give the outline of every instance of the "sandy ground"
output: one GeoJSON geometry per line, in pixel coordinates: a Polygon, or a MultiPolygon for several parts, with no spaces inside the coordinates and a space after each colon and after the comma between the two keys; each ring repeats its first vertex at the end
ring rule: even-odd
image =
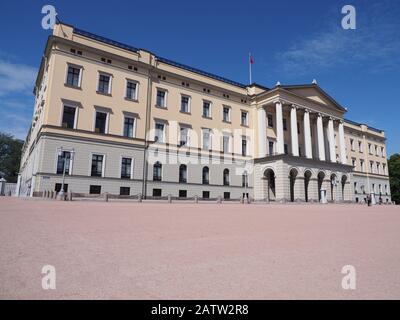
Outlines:
{"type": "Polygon", "coordinates": [[[0,299],[257,299],[400,299],[400,206],[330,205],[293,205],[189,204],[98,202],[63,202],[19,199],[2,197],[0,201],[0,299]],[[356,269],[356,290],[344,290],[341,285],[343,276],[341,272],[343,265],[353,265],[356,269]],[[41,269],[44,265],[53,265],[56,270],[56,290],[43,290],[41,269]]]}

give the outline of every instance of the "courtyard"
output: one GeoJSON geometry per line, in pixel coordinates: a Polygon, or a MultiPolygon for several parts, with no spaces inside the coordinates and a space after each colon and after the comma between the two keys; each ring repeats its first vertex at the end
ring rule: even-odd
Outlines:
{"type": "Polygon", "coordinates": [[[0,299],[400,299],[400,207],[391,205],[373,206],[351,204],[305,205],[217,203],[155,203],[78,201],[62,202],[49,200],[0,197],[0,299]],[[356,290],[342,289],[342,268],[347,265],[355,266],[356,274],[356,290]],[[56,290],[42,289],[42,268],[46,265],[54,266],[56,273],[56,290]]]}

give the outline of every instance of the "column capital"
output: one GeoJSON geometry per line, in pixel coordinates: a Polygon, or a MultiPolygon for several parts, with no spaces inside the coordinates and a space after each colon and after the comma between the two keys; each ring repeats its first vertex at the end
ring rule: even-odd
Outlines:
{"type": "Polygon", "coordinates": [[[292,104],[290,105],[292,109],[297,109],[295,110],[299,109],[299,106],[295,104],[292,104]]]}
{"type": "Polygon", "coordinates": [[[282,105],[286,104],[285,103],[285,101],[281,99],[277,99],[273,101],[273,104],[277,104],[280,103],[282,105]]]}
{"type": "Polygon", "coordinates": [[[305,113],[311,113],[311,109],[307,108],[305,108],[303,109],[305,113]]]}

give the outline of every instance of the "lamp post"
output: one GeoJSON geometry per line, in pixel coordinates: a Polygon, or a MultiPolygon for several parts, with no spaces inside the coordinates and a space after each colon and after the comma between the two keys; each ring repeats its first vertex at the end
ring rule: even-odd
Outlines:
{"type": "Polygon", "coordinates": [[[63,160],[63,173],[62,180],[61,189],[57,196],[57,199],[60,200],[64,201],[65,199],[65,193],[64,189],[65,181],[65,174],[67,163],[67,159],[68,161],[68,165],[69,165],[71,160],[72,160],[74,154],[74,150],[73,149],[69,151],[69,157],[67,157],[63,149],[63,147],[60,147],[58,150],[58,154],[63,160]]]}
{"type": "Polygon", "coordinates": [[[334,187],[336,191],[335,197],[334,201],[335,199],[335,202],[338,202],[338,189],[337,191],[339,181],[337,177],[332,177],[332,184],[334,187]]]}

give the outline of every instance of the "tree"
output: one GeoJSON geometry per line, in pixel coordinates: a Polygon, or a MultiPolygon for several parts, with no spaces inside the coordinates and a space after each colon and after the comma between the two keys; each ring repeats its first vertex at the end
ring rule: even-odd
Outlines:
{"type": "Polygon", "coordinates": [[[389,158],[388,162],[388,166],[390,179],[390,186],[391,190],[392,200],[396,202],[396,204],[400,204],[400,154],[394,154],[389,158]]]}
{"type": "Polygon", "coordinates": [[[17,180],[19,169],[21,157],[21,150],[23,145],[23,141],[15,138],[12,135],[0,132],[0,172],[8,182],[16,182],[17,180]]]}

